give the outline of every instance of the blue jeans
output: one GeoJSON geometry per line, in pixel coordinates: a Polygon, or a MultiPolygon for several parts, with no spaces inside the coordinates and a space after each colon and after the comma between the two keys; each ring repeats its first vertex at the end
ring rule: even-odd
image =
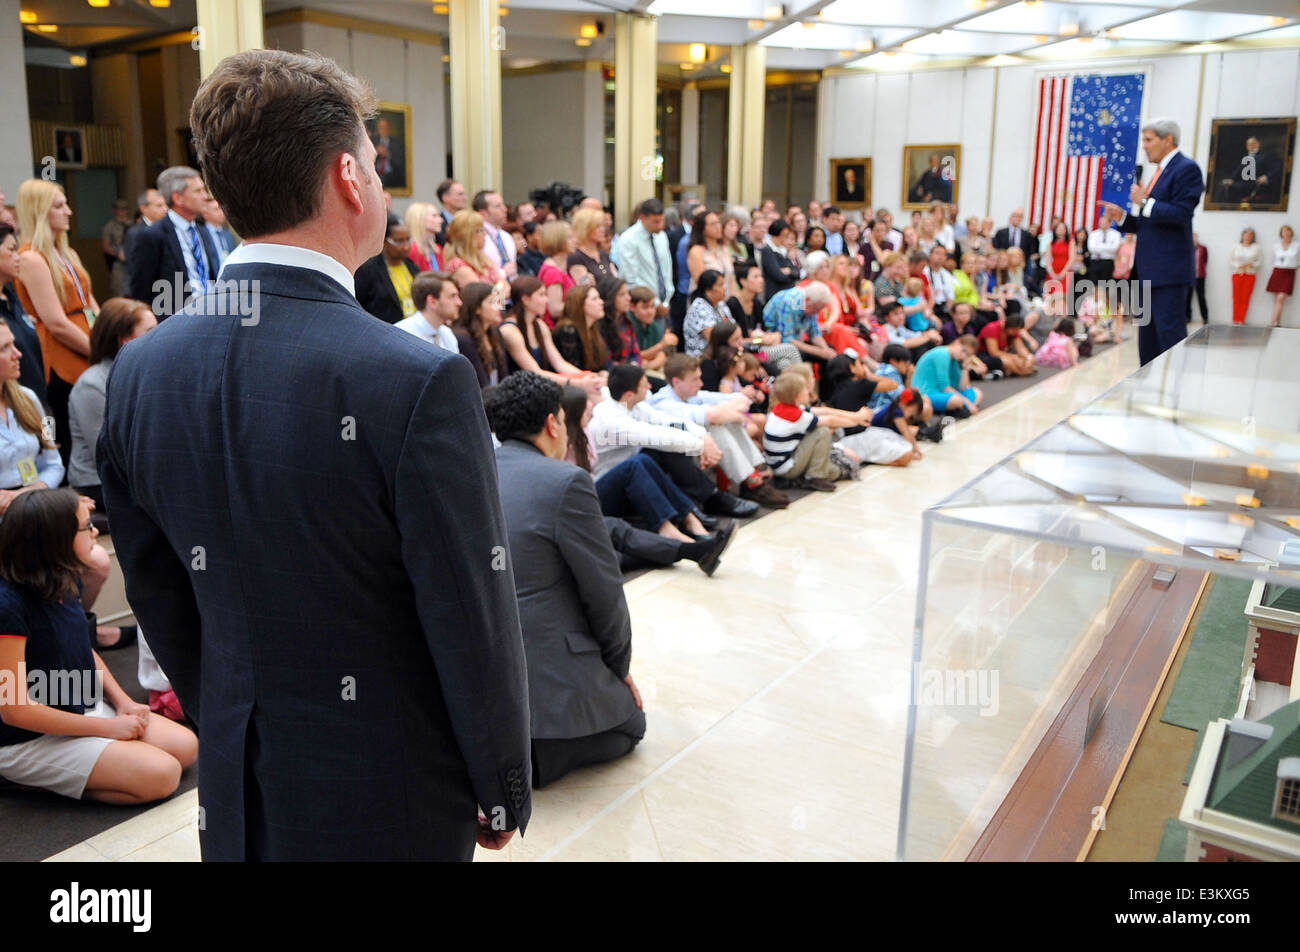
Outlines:
{"type": "Polygon", "coordinates": [[[653,532],[672,518],[685,515],[692,511],[694,504],[669,478],[652,458],[642,453],[638,453],[607,472],[596,481],[596,487],[603,515],[620,517],[632,508],[653,532]]]}

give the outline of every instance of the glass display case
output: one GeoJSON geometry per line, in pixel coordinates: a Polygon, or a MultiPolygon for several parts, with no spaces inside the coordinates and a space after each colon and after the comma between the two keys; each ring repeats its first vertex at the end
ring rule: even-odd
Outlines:
{"type": "Polygon", "coordinates": [[[1078,858],[1085,853],[1180,642],[1212,577],[1235,576],[1284,587],[1300,586],[1300,330],[1209,325],[924,513],[898,848],[900,860],[1078,858]]]}

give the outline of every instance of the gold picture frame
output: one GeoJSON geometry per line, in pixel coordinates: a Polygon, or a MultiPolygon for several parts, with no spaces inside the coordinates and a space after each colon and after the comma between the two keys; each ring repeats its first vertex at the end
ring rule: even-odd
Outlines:
{"type": "Polygon", "coordinates": [[[379,102],[377,116],[366,122],[366,131],[377,149],[376,168],[385,190],[395,197],[410,197],[412,191],[411,106],[404,103],[379,102]]]}
{"type": "Polygon", "coordinates": [[[957,144],[904,145],[902,195],[901,208],[906,211],[926,211],[934,200],[947,204],[957,204],[960,181],[960,166],[961,146],[957,144]]]}
{"type": "Polygon", "coordinates": [[[830,159],[830,182],[831,203],[843,210],[857,210],[870,207],[872,198],[872,161],[870,157],[830,159]]]}
{"type": "Polygon", "coordinates": [[[1213,119],[1207,173],[1208,184],[1203,206],[1205,210],[1288,212],[1293,158],[1295,153],[1297,116],[1263,118],[1213,119]],[[1249,138],[1258,141],[1257,152],[1252,157],[1245,146],[1249,138]]]}

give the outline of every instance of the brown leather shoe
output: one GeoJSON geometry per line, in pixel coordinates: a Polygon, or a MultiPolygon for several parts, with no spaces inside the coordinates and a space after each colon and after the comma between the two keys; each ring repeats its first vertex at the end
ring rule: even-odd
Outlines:
{"type": "Polygon", "coordinates": [[[756,487],[743,486],[741,490],[742,497],[753,501],[772,509],[785,509],[790,503],[791,499],[768,483],[763,483],[756,487]]]}

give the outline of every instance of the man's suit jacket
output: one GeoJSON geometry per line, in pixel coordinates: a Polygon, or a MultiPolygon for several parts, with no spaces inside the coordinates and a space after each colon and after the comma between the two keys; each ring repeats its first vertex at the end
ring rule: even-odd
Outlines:
{"type": "Polygon", "coordinates": [[[270,265],[228,263],[229,300],[195,303],[117,356],[109,381],[97,461],[130,603],[199,736],[204,860],[415,860],[472,858],[479,807],[506,830],[529,820],[531,774],[524,658],[491,442],[475,376],[466,360],[371,318],[337,282],[313,270],[270,265]],[[260,281],[257,321],[239,315],[234,282],[260,281]]]}
{"type": "MultiPolygon", "coordinates": [[[[188,275],[177,229],[168,214],[150,226],[135,226],[127,232],[126,250],[128,277],[128,297],[150,304],[158,320],[162,321],[180,309],[194,294],[187,284],[188,275]],[[166,282],[165,288],[157,282],[166,282]]],[[[207,228],[197,218],[198,230],[208,265],[208,280],[215,281],[220,259],[207,228]]]]}
{"type": "Polygon", "coordinates": [[[1138,236],[1134,259],[1133,279],[1150,282],[1152,287],[1193,284],[1195,279],[1195,248],[1193,240],[1192,220],[1195,209],[1203,194],[1205,185],[1201,170],[1194,160],[1180,152],[1171,158],[1155,183],[1149,197],[1154,200],[1150,216],[1134,215],[1131,208],[1120,226],[1121,230],[1138,236]]]}
{"type": "MultiPolygon", "coordinates": [[[[1039,245],[1038,238],[1031,234],[1029,230],[1021,227],[1018,246],[1024,254],[1026,263],[1030,261],[1031,257],[1039,254],[1039,245]]],[[[993,237],[992,242],[994,249],[1005,250],[1011,247],[1011,230],[1009,226],[998,230],[993,237]]]]}
{"type": "Polygon", "coordinates": [[[631,655],[631,624],[623,589],[619,557],[614,551],[591,476],[576,465],[547,457],[532,444],[508,439],[497,451],[500,490],[510,542],[510,551],[526,653],[533,738],[545,739],[575,738],[603,732],[629,720],[637,709],[624,679],[628,675],[631,655]]]}
{"type": "MultiPolygon", "coordinates": [[[[357,301],[370,314],[390,324],[395,324],[406,317],[389,274],[387,260],[382,253],[366,261],[355,273],[355,289],[357,301]]],[[[402,261],[413,276],[418,272],[414,263],[407,259],[402,261]]]]}

